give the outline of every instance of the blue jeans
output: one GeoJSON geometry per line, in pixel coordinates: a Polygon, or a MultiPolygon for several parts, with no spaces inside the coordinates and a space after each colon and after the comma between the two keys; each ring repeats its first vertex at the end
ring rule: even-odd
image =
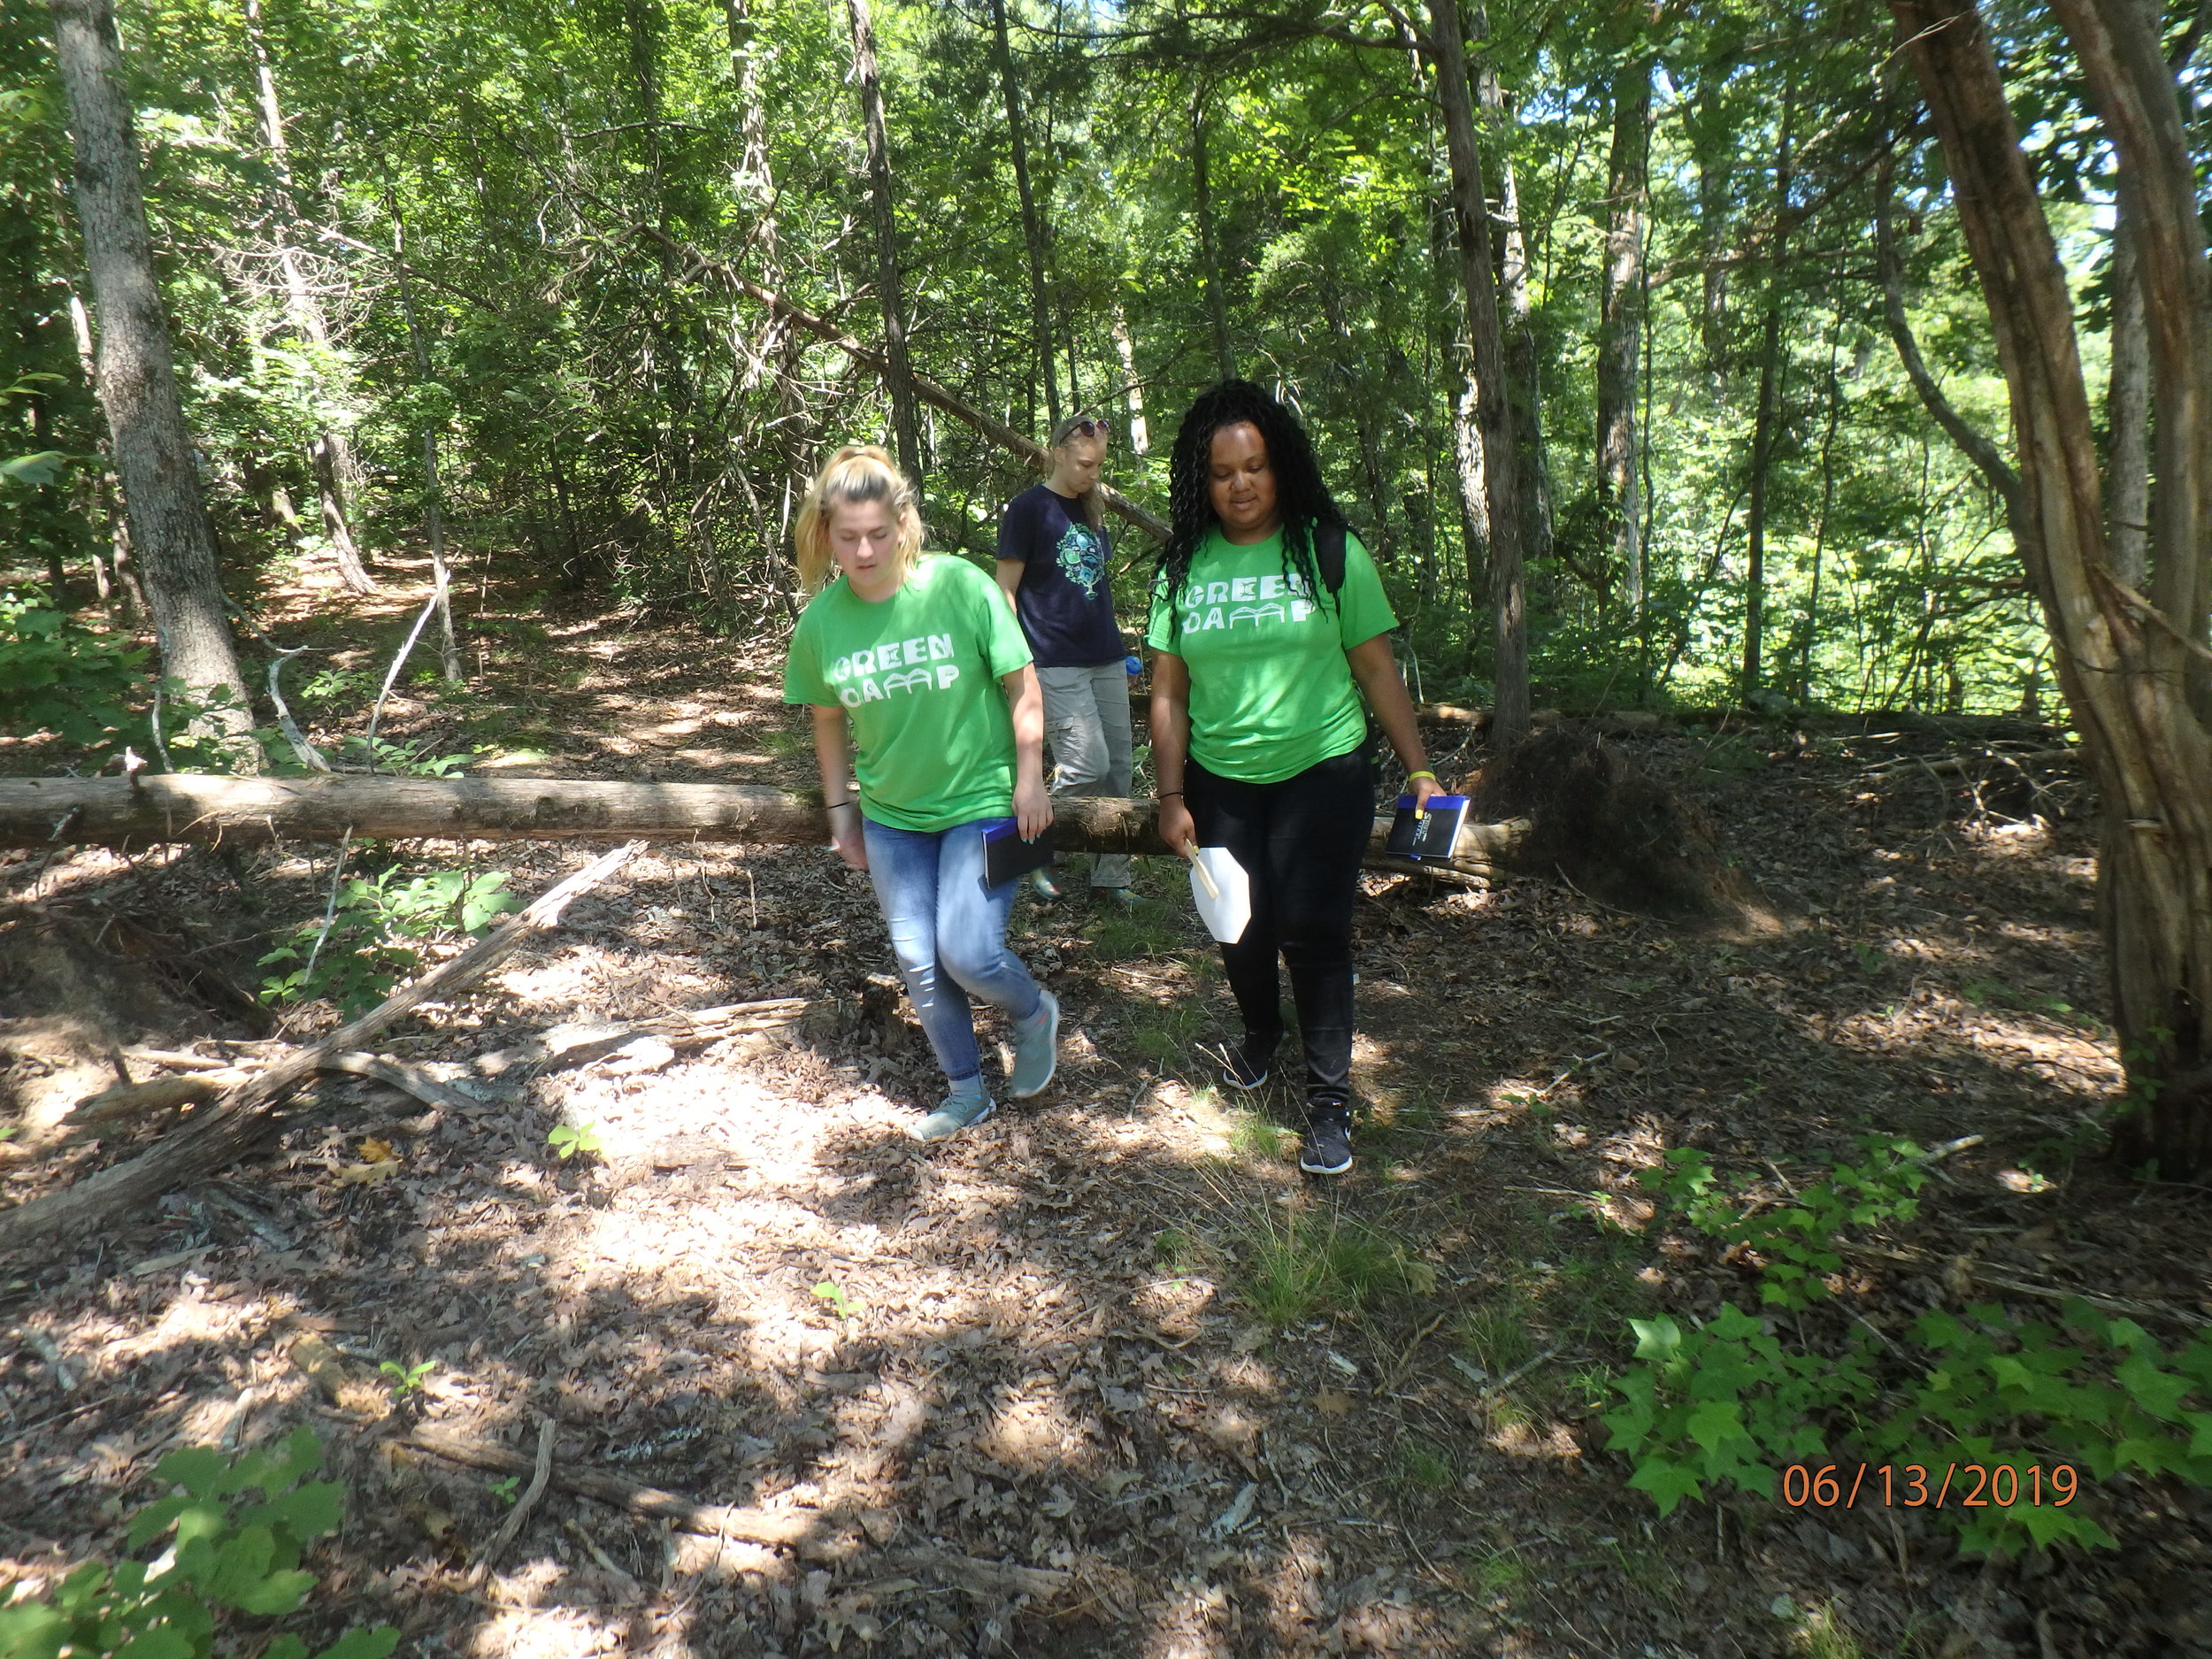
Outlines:
{"type": "Polygon", "coordinates": [[[911,1003],[947,1079],[956,1086],[979,1076],[981,1069],[971,1010],[971,995],[1019,1019],[1033,1017],[1041,1007],[1042,993],[1022,963],[1004,947],[1004,932],[1019,883],[1011,879],[994,888],[984,886],[984,844],[979,822],[940,832],[917,832],[885,826],[863,816],[863,832],[871,877],[911,1003]]]}

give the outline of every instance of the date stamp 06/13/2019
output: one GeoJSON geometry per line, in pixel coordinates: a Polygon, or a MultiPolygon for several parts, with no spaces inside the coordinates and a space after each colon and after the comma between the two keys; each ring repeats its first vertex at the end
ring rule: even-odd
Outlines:
{"type": "Polygon", "coordinates": [[[1781,1471],[1784,1502],[1797,1508],[1851,1509],[1863,1501],[1887,1507],[1944,1509],[1947,1503],[1964,1508],[2065,1507],[2079,1494],[2078,1474],[2071,1464],[2059,1463],[2047,1471],[2039,1464],[1955,1463],[1942,1463],[1787,1465],[1781,1471]]]}

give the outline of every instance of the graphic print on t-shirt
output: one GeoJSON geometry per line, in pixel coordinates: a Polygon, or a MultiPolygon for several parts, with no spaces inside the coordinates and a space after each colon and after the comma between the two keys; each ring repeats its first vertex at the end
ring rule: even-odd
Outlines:
{"type": "Polygon", "coordinates": [[[1267,574],[1209,581],[1192,580],[1179,597],[1181,633],[1187,634],[1244,626],[1263,628],[1273,624],[1302,622],[1316,612],[1308,585],[1297,575],[1267,574]]]}
{"type": "Polygon", "coordinates": [[[1065,580],[1081,588],[1087,600],[1095,598],[1105,576],[1106,563],[1102,541],[1087,526],[1070,523],[1056,548],[1056,561],[1065,580]]]}
{"type": "Polygon", "coordinates": [[[836,659],[823,674],[845,708],[857,708],[864,702],[883,700],[894,693],[949,690],[959,678],[960,669],[949,659],[955,656],[953,635],[948,632],[885,642],[836,659]]]}

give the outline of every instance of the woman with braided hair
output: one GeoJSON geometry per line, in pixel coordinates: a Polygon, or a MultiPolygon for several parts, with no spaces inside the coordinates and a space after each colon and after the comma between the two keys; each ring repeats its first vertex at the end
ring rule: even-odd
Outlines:
{"type": "Polygon", "coordinates": [[[1307,1125],[1299,1164],[1308,1173],[1333,1176],[1351,1168],[1350,1064],[1355,1015],[1351,928],[1359,866],[1376,809],[1361,693],[1406,767],[1417,805],[1439,792],[1387,636],[1396,621],[1367,549],[1345,528],[1302,426],[1276,398],[1252,383],[1228,380],[1201,394],[1184,419],[1170,461],[1171,534],[1160,558],[1147,642],[1154,650],[1151,733],[1162,839],[1174,848],[1225,847],[1250,875],[1252,916],[1241,937],[1221,952],[1245,1031],[1221,1075],[1230,1086],[1256,1090],[1267,1081],[1283,1032],[1277,959],[1287,965],[1303,1050],[1307,1125]]]}

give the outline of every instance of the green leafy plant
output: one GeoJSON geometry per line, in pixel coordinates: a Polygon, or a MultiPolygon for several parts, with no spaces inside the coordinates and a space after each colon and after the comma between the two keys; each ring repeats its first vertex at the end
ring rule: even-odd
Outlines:
{"type": "Polygon", "coordinates": [[[148,653],[119,636],[85,627],[53,604],[41,588],[0,589],[0,731],[24,736],[46,730],[69,744],[96,748],[113,745],[118,733],[134,720],[134,705],[147,689],[143,671],[148,653]]]}
{"type": "Polygon", "coordinates": [[[477,761],[492,746],[479,744],[465,753],[434,753],[426,740],[391,741],[378,737],[372,746],[368,739],[351,735],[342,741],[338,751],[348,762],[380,772],[402,776],[448,778],[477,761]]]}
{"type": "Polygon", "coordinates": [[[343,884],[326,935],[320,920],[302,923],[288,940],[260,958],[264,967],[299,964],[264,979],[263,999],[278,1004],[327,995],[348,1018],[384,1000],[398,982],[420,969],[431,944],[457,933],[476,937],[498,916],[520,907],[506,888],[506,872],[439,871],[402,879],[396,864],[378,875],[351,878],[343,884]]]}
{"type": "Polygon", "coordinates": [[[1966,1494],[1937,1513],[1970,1553],[2011,1553],[2028,1543],[2108,1546],[2115,1541],[2087,1504],[2017,1498],[2039,1486],[2046,1459],[2101,1481],[2130,1470],[2212,1486],[2212,1332],[2170,1353],[2133,1320],[2108,1317],[2078,1298],[2065,1303],[2061,1325],[2014,1320],[1997,1304],[1924,1313],[1896,1340],[1860,1320],[1808,1332],[1802,1314],[1831,1293],[1821,1279],[1841,1261],[1835,1246],[1845,1231],[1910,1218],[1925,1173],[1910,1142],[1869,1138],[1860,1159],[1806,1187],[1793,1204],[1738,1214],[1742,1188],[1726,1189],[1701,1155],[1676,1152],[1653,1179],[1669,1210],[1758,1271],[1763,1302],[1798,1316],[1788,1326],[1732,1305],[1686,1326],[1666,1316],[1630,1321],[1637,1340],[1633,1363],[1611,1382],[1622,1403],[1601,1419],[1635,1466],[1629,1485],[1650,1494],[1663,1514],[1715,1487],[1773,1498],[1783,1466],[1904,1471],[1979,1469],[1978,1480],[2016,1499],[2001,1502],[1966,1494]]]}
{"type": "Polygon", "coordinates": [[[558,1124],[548,1134],[548,1143],[563,1161],[576,1154],[596,1155],[603,1151],[604,1146],[595,1126],[591,1125],[575,1125],[558,1124]]]}
{"type": "MultiPolygon", "coordinates": [[[[117,1655],[131,1659],[210,1659],[219,1633],[232,1637],[231,1647],[249,1637],[239,1618],[266,1619],[295,1613],[317,1579],[300,1565],[306,1542],[335,1531],[342,1511],[342,1487],[306,1479],[321,1463],[321,1448],[313,1432],[303,1426],[277,1446],[227,1459],[212,1448],[197,1447],[170,1453],[156,1468],[160,1481],[182,1489],[142,1509],[127,1531],[127,1548],[135,1553],[167,1535],[171,1544],[152,1562],[83,1563],[48,1594],[0,1606],[0,1659],[82,1659],[117,1655]]],[[[396,1629],[350,1630],[321,1653],[319,1659],[385,1659],[399,1642],[396,1629]]],[[[257,1645],[258,1659],[305,1659],[308,1646],[297,1634],[280,1633],[257,1645]]]]}
{"type": "Polygon", "coordinates": [[[510,1475],[488,1483],[488,1489],[503,1502],[511,1506],[518,1501],[520,1476],[510,1475]]]}
{"type": "Polygon", "coordinates": [[[421,1392],[429,1375],[435,1370],[437,1362],[431,1360],[408,1364],[387,1359],[379,1364],[379,1373],[391,1382],[394,1399],[403,1400],[421,1392]]]}
{"type": "Polygon", "coordinates": [[[832,1279],[826,1279],[812,1286],[811,1294],[827,1304],[838,1319],[848,1319],[859,1310],[862,1304],[845,1289],[832,1279]]]}
{"type": "Polygon", "coordinates": [[[1843,1233],[1909,1220],[1917,1214],[1916,1194],[1928,1180],[1923,1150],[1909,1141],[1870,1135],[1862,1139],[1861,1162],[1842,1164],[1801,1190],[1792,1203],[1768,1209],[1759,1207],[1741,1184],[1725,1190],[1705,1156],[1687,1148],[1669,1152],[1663,1170],[1645,1171],[1644,1184],[1657,1188],[1678,1215],[1697,1230],[1723,1241],[1733,1252],[1752,1252],[1762,1269],[1761,1300],[1770,1305],[1800,1309],[1828,1294],[1824,1280],[1843,1265],[1834,1242],[1843,1233]]]}

